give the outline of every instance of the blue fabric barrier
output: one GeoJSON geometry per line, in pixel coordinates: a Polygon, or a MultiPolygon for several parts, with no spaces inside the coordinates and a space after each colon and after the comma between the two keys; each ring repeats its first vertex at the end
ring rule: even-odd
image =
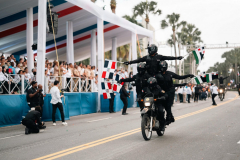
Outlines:
{"type": "Polygon", "coordinates": [[[93,92],[91,93],[81,93],[81,114],[85,114],[96,113],[97,111],[97,104],[98,94],[97,92],[93,92]]]}
{"type": "MultiPolygon", "coordinates": [[[[116,93],[116,95],[114,101],[114,105],[113,107],[115,112],[121,111],[124,105],[121,99],[120,98],[120,93],[116,93]]],[[[101,104],[101,112],[109,112],[109,99],[105,99],[104,100],[103,95],[100,96],[101,104]]],[[[133,95],[133,91],[130,91],[130,98],[128,98],[128,108],[129,108],[133,107],[134,101],[133,95]]]]}
{"type": "MultiPolygon", "coordinates": [[[[2,110],[1,109],[0,116],[0,127],[1,127],[20,124],[21,119],[22,121],[22,116],[24,116],[28,113],[30,109],[27,103],[26,99],[26,95],[1,95],[0,98],[0,106],[2,110]]],[[[73,116],[85,114],[96,113],[97,111],[98,92],[94,92],[92,93],[65,93],[65,101],[63,97],[62,100],[64,109],[65,119],[68,120],[70,119],[70,116],[73,116]]],[[[45,121],[52,121],[52,104],[50,103],[51,99],[51,95],[49,94],[48,93],[44,99],[43,114],[42,120],[45,121]]],[[[56,120],[61,120],[61,118],[59,110],[57,108],[56,116],[56,120]]],[[[110,107],[108,103],[107,108],[110,107]]]]}
{"type": "MultiPolygon", "coordinates": [[[[48,93],[44,99],[43,114],[42,120],[45,121],[52,121],[52,104],[50,103],[51,99],[51,95],[49,94],[48,93]]],[[[65,104],[64,102],[64,98],[62,98],[62,102],[64,110],[64,112],[65,120],[69,120],[70,119],[69,116],[69,111],[68,98],[66,95],[65,100],[65,104]]],[[[61,115],[58,109],[57,108],[56,116],[55,114],[56,120],[56,121],[60,121],[61,119],[61,115]]]]}
{"type": "Polygon", "coordinates": [[[68,97],[68,101],[69,115],[70,117],[73,116],[81,115],[82,114],[80,105],[81,103],[81,93],[64,93],[64,96],[67,97],[68,97]]]}
{"type": "Polygon", "coordinates": [[[0,98],[0,104],[1,108],[0,117],[0,127],[2,127],[12,125],[20,124],[21,119],[22,121],[22,115],[23,117],[27,109],[29,110],[29,108],[26,101],[26,96],[24,95],[1,95],[0,98]]]}

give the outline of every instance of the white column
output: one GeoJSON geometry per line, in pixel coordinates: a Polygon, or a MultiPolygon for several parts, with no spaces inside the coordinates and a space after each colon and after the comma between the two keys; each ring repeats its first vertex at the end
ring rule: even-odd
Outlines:
{"type": "Polygon", "coordinates": [[[96,66],[96,30],[93,30],[91,34],[91,66],[96,66]]]}
{"type": "Polygon", "coordinates": [[[103,70],[104,52],[104,35],[103,30],[104,28],[103,23],[103,19],[99,18],[98,17],[97,24],[97,38],[98,54],[98,111],[100,111],[100,104],[101,104],[100,100],[100,96],[102,93],[101,83],[102,81],[101,75],[103,70]]]}
{"type": "MultiPolygon", "coordinates": [[[[128,56],[130,62],[132,59],[132,47],[131,49],[132,44],[130,42],[129,51],[129,58],[128,56]]],[[[130,74],[131,66],[131,65],[128,65],[128,71],[130,74]]]]}
{"type": "Polygon", "coordinates": [[[45,64],[46,46],[46,26],[47,18],[46,20],[47,13],[46,8],[47,0],[38,0],[38,40],[37,45],[38,43],[37,54],[37,82],[43,86],[44,86],[44,82],[45,64]]]}
{"type": "MultiPolygon", "coordinates": [[[[137,59],[137,44],[136,37],[136,33],[133,33],[132,31],[132,38],[131,36],[132,42],[132,58],[133,60],[137,59]]],[[[134,107],[138,106],[137,105],[136,100],[136,91],[135,86],[133,91],[134,101],[134,107]]],[[[133,75],[136,75],[137,73],[137,64],[133,64],[133,75]]]]}
{"type": "Polygon", "coordinates": [[[115,37],[113,38],[112,39],[112,46],[111,59],[115,61],[117,61],[117,38],[115,37]]]}
{"type": "Polygon", "coordinates": [[[29,74],[34,67],[33,51],[31,46],[33,45],[33,8],[28,8],[27,11],[27,34],[26,39],[27,45],[26,43],[27,47],[27,54],[28,62],[27,64],[29,74]]]}
{"type": "Polygon", "coordinates": [[[71,21],[67,21],[66,24],[67,40],[67,63],[71,63],[74,64],[74,51],[73,36],[73,22],[71,21]]]}

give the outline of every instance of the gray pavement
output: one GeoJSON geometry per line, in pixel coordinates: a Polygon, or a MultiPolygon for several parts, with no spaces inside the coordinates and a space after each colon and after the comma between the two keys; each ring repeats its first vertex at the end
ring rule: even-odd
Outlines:
{"type": "Polygon", "coordinates": [[[98,113],[73,117],[68,121],[68,126],[62,126],[61,122],[57,122],[57,126],[52,126],[51,122],[46,123],[47,127],[43,132],[36,134],[24,135],[24,127],[20,125],[10,127],[0,128],[0,160],[9,160],[48,159],[67,159],[76,160],[74,159],[100,160],[143,159],[190,160],[200,160],[204,159],[211,160],[240,160],[240,128],[239,124],[240,106],[240,99],[236,96],[237,92],[227,92],[226,97],[222,103],[216,98],[218,106],[214,108],[210,108],[212,103],[210,99],[196,103],[185,104],[175,103],[173,109],[174,116],[179,120],[167,127],[166,131],[164,136],[160,137],[154,132],[151,141],[144,140],[139,129],[141,120],[138,108],[128,109],[129,116],[122,116],[120,112],[111,114],[107,113],[98,113]]]}

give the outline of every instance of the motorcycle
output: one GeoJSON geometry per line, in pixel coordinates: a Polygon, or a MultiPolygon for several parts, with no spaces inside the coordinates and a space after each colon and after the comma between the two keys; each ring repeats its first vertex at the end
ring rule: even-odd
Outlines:
{"type": "MultiPolygon", "coordinates": [[[[155,132],[159,135],[157,136],[163,136],[165,131],[165,126],[163,131],[160,128],[160,124],[159,120],[157,120],[158,111],[158,107],[155,107],[154,101],[155,102],[158,100],[165,100],[165,97],[161,97],[156,99],[154,99],[154,96],[151,92],[152,96],[150,97],[146,97],[146,95],[144,99],[141,99],[142,102],[144,102],[144,108],[141,113],[142,113],[141,129],[143,138],[147,141],[151,139],[152,135],[152,131],[157,131],[155,132]]],[[[160,108],[161,114],[162,112],[164,116],[164,108],[162,105],[160,108]]]]}
{"type": "Polygon", "coordinates": [[[222,102],[224,98],[224,89],[220,88],[222,89],[219,89],[219,97],[222,102]]]}

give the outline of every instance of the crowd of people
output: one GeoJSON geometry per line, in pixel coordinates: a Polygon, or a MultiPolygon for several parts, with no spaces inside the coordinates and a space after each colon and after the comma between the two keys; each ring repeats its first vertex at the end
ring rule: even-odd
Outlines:
{"type": "MultiPolygon", "coordinates": [[[[195,102],[193,103],[198,103],[199,99],[201,101],[206,101],[206,99],[211,98],[212,98],[213,92],[216,93],[213,91],[213,87],[216,85],[211,83],[207,84],[197,84],[199,85],[189,83],[185,86],[176,87],[175,90],[176,90],[175,95],[176,98],[175,99],[176,102],[185,103],[191,103],[191,99],[195,102]]],[[[215,106],[215,103],[214,104],[215,106]]]]}
{"type": "MultiPolygon", "coordinates": [[[[98,69],[94,66],[89,65],[85,65],[82,63],[68,63],[64,61],[58,62],[56,60],[52,62],[46,59],[45,64],[45,80],[46,78],[44,89],[45,93],[49,93],[50,90],[55,80],[59,80],[60,84],[60,88],[66,88],[66,91],[79,92],[79,82],[78,84],[79,79],[83,82],[81,88],[83,93],[87,89],[85,88],[90,88],[91,81],[93,81],[93,90],[92,88],[87,91],[97,91],[98,75],[98,69]],[[89,84],[86,84],[85,80],[87,80],[89,84]],[[72,81],[70,82],[71,77],[72,81]]],[[[3,54],[0,59],[0,94],[19,94],[21,89],[22,81],[21,77],[24,76],[24,88],[26,93],[31,84],[32,81],[36,81],[37,67],[37,61],[34,62],[34,68],[28,69],[27,64],[27,58],[20,58],[18,62],[13,55],[6,58],[3,54]]],[[[132,72],[128,73],[124,68],[115,69],[115,73],[119,75],[124,78],[127,78],[132,75],[132,72]]]]}

